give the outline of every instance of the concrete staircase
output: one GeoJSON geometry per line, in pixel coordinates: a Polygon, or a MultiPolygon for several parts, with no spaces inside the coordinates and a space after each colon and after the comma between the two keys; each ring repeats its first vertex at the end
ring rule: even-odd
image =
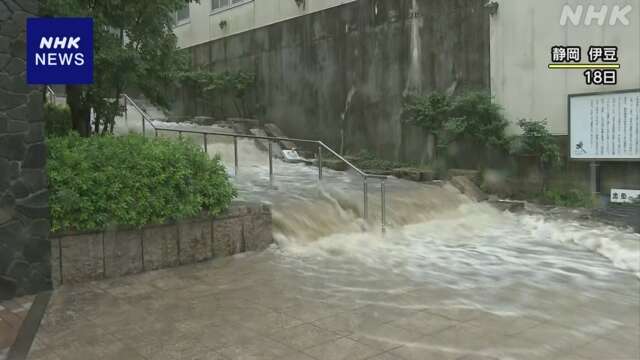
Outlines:
{"type": "MultiPolygon", "coordinates": [[[[132,98],[138,106],[154,119],[165,120],[168,118],[168,114],[162,109],[152,104],[147,99],[143,98],[132,98]]],[[[133,109],[127,109],[130,111],[133,109]]]]}

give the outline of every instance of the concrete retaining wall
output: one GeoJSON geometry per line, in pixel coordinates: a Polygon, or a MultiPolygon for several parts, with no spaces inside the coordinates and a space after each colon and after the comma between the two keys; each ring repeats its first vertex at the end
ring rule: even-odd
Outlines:
{"type": "MultiPolygon", "coordinates": [[[[485,0],[417,0],[418,11],[412,10],[413,0],[361,0],[188,48],[194,67],[219,71],[245,69],[257,75],[257,90],[248,105],[257,107],[259,120],[276,123],[289,137],[320,139],[333,148],[353,153],[365,148],[383,158],[424,163],[430,159],[428,137],[421,129],[403,123],[401,118],[403,99],[408,90],[428,93],[435,90],[489,89],[489,14],[484,7],[485,0]],[[417,40],[412,40],[412,31],[417,31],[417,40]]],[[[181,115],[199,115],[234,116],[232,112],[216,111],[218,101],[200,100],[193,92],[184,90],[175,94],[174,110],[181,115]]],[[[235,108],[227,104],[229,111],[235,108]]]]}
{"type": "Polygon", "coordinates": [[[59,234],[51,237],[52,255],[52,274],[54,286],[80,283],[108,278],[112,278],[154,270],[195,263],[248,251],[258,251],[266,249],[273,241],[271,211],[268,206],[260,205],[237,204],[221,216],[213,217],[204,216],[170,224],[152,225],[139,229],[119,229],[111,231],[91,233],[59,234]]]}

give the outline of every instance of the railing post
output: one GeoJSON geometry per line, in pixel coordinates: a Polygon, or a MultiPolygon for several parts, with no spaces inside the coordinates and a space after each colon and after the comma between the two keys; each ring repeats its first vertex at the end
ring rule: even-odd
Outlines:
{"type": "Polygon", "coordinates": [[[125,124],[128,124],[128,100],[125,94],[124,99],[124,114],[125,124]]]}
{"type": "Polygon", "coordinates": [[[381,221],[382,233],[384,234],[386,231],[386,210],[385,212],[386,204],[386,195],[385,182],[386,181],[382,180],[381,185],[381,221]]]}
{"type": "Polygon", "coordinates": [[[181,140],[182,138],[182,131],[178,131],[179,137],[181,140]]]}
{"type": "Polygon", "coordinates": [[[363,210],[363,217],[365,221],[368,220],[368,187],[367,176],[363,176],[363,191],[364,195],[363,210]]]}
{"type": "Polygon", "coordinates": [[[146,124],[145,119],[143,114],[142,117],[142,133],[144,138],[146,135],[146,124]]]}
{"type": "Polygon", "coordinates": [[[322,146],[320,143],[318,146],[318,172],[319,180],[322,180],[323,174],[323,169],[322,150],[322,146]]]}
{"type": "Polygon", "coordinates": [[[270,186],[273,186],[273,171],[272,152],[272,143],[270,140],[268,143],[269,167],[269,172],[270,186]]]}
{"type": "Polygon", "coordinates": [[[234,174],[237,178],[238,174],[238,167],[239,169],[238,162],[238,144],[237,137],[234,136],[233,140],[234,142],[234,158],[235,172],[234,174]]]}
{"type": "Polygon", "coordinates": [[[209,154],[208,153],[208,143],[207,134],[205,133],[203,133],[204,141],[204,149],[205,153],[209,154]]]}
{"type": "Polygon", "coordinates": [[[159,134],[158,135],[158,130],[157,129],[153,129],[155,130],[155,137],[157,138],[159,134]]]}

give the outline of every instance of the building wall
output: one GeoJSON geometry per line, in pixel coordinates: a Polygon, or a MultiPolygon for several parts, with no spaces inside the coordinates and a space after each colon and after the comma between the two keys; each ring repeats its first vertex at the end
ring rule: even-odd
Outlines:
{"type": "MultiPolygon", "coordinates": [[[[640,0],[569,0],[565,1],[551,0],[520,0],[516,1],[496,0],[499,5],[497,14],[491,16],[491,88],[497,102],[504,107],[507,118],[512,122],[509,131],[515,134],[520,133],[515,121],[522,119],[547,119],[551,132],[558,136],[563,149],[562,154],[567,154],[568,123],[567,98],[569,94],[640,88],[640,0]],[[582,70],[549,70],[547,66],[551,59],[551,47],[556,45],[581,46],[583,62],[587,62],[586,53],[590,46],[618,46],[621,69],[618,74],[618,86],[600,86],[586,85],[582,70]],[[595,20],[588,27],[583,20],[578,27],[570,21],[564,26],[560,24],[563,7],[567,4],[573,6],[584,5],[586,14],[588,5],[593,5],[595,10],[600,10],[602,5],[606,5],[610,11],[616,5],[632,5],[632,10],[627,16],[630,25],[626,26],[618,22],[613,26],[609,26],[609,16],[602,27],[595,20]]],[[[640,188],[640,162],[603,162],[600,168],[600,190],[607,194],[612,187],[640,188]]],[[[588,188],[589,168],[587,163],[566,161],[564,169],[566,176],[584,184],[588,188]]]]}
{"type": "Polygon", "coordinates": [[[592,1],[578,0],[559,1],[555,0],[520,0],[516,1],[498,0],[499,8],[497,14],[491,17],[491,87],[498,103],[504,106],[507,117],[514,122],[510,130],[514,133],[518,131],[515,121],[522,118],[533,119],[547,119],[552,133],[556,135],[568,135],[567,102],[567,94],[640,88],[640,0],[596,0],[592,1]],[[618,76],[618,86],[594,86],[586,84],[581,70],[548,70],[551,47],[556,45],[581,46],[583,51],[583,63],[589,46],[618,46],[621,66],[618,76]],[[611,9],[616,5],[632,5],[632,10],[628,17],[630,22],[628,27],[618,22],[615,26],[610,26],[608,16],[604,26],[598,26],[595,21],[590,25],[575,26],[570,22],[563,26],[560,23],[563,7],[568,4],[572,6],[593,4],[598,11],[602,5],[606,5],[611,9]]]}
{"type": "Polygon", "coordinates": [[[176,27],[175,32],[179,39],[178,46],[182,48],[189,47],[207,42],[272,24],[292,18],[309,14],[336,6],[352,2],[357,0],[305,0],[304,5],[298,6],[295,0],[248,0],[235,6],[219,11],[212,11],[212,0],[202,0],[198,3],[190,3],[190,21],[176,27]],[[227,25],[224,29],[219,26],[222,21],[226,21],[227,25]]]}
{"type": "Polygon", "coordinates": [[[27,86],[25,68],[25,34],[26,18],[37,14],[38,0],[5,0],[0,3],[0,299],[27,293],[33,293],[51,288],[49,257],[51,248],[48,241],[49,221],[46,163],[46,146],[44,142],[44,125],[42,117],[42,87],[27,86]]]}
{"type": "MultiPolygon", "coordinates": [[[[403,98],[408,92],[489,87],[489,16],[480,0],[360,0],[199,45],[190,48],[194,66],[219,71],[227,69],[243,69],[255,72],[258,82],[255,100],[265,111],[260,120],[277,123],[289,136],[322,140],[346,152],[367,149],[385,158],[400,160],[427,161],[428,154],[427,136],[420,130],[403,124],[401,118],[403,98]],[[418,10],[412,10],[414,2],[418,10]]],[[[190,105],[191,96],[182,94],[175,108],[184,115],[209,115],[205,112],[190,105]]]]}

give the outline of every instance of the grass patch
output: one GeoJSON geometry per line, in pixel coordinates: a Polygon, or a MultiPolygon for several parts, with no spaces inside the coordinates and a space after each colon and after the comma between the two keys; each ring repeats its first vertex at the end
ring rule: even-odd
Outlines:
{"type": "Polygon", "coordinates": [[[414,163],[407,163],[388,160],[381,159],[370,153],[363,151],[353,156],[353,164],[359,168],[365,170],[385,170],[387,171],[400,168],[416,168],[425,169],[428,167],[418,165],[414,163]]]}
{"type": "Polygon", "coordinates": [[[575,185],[567,184],[563,184],[561,185],[553,185],[537,196],[536,200],[546,205],[551,205],[572,208],[595,208],[596,200],[590,192],[575,185]]]}

